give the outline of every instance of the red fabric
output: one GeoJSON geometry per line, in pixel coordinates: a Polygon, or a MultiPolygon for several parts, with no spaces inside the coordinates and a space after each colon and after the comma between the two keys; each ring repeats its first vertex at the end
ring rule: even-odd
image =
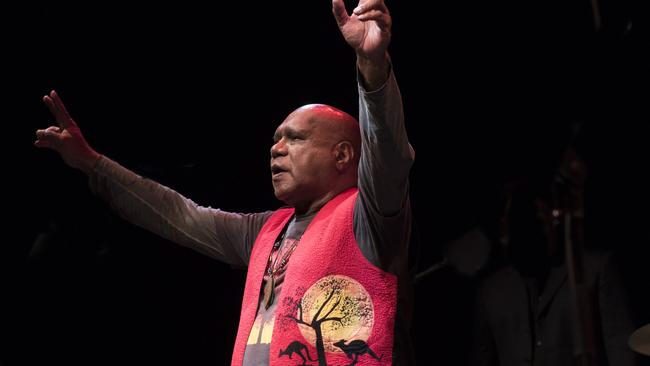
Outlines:
{"type": "MultiPolygon", "coordinates": [[[[270,349],[270,365],[286,365],[301,361],[301,355],[314,360],[319,359],[318,365],[347,365],[357,358],[357,365],[391,365],[397,292],[397,281],[395,276],[376,267],[365,258],[359,249],[353,232],[353,212],[358,190],[354,188],[341,193],[325,205],[309,224],[287,266],[283,287],[278,299],[270,349]],[[322,344],[319,355],[316,344],[322,344]]],[[[273,214],[265,224],[257,238],[251,256],[244,294],[239,327],[232,359],[232,365],[242,365],[247,340],[256,315],[263,275],[274,241],[293,214],[294,209],[280,209],[273,214]]]]}

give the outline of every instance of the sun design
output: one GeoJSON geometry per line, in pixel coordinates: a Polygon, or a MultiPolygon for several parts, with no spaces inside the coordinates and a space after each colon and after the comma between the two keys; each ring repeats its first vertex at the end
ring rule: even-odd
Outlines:
{"type": "MultiPolygon", "coordinates": [[[[360,283],[350,277],[339,275],[331,275],[320,279],[307,290],[301,301],[301,305],[296,315],[306,323],[314,325],[319,322],[324,347],[327,352],[341,352],[343,351],[332,344],[343,339],[350,340],[361,340],[366,341],[370,335],[374,322],[374,308],[370,295],[360,283]]],[[[304,338],[311,344],[315,344],[317,337],[314,327],[299,323],[299,328],[304,338]]]]}

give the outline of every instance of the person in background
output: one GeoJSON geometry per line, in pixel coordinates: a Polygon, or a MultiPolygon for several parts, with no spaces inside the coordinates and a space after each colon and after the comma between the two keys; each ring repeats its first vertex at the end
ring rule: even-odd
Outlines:
{"type": "Polygon", "coordinates": [[[480,282],[477,298],[475,340],[471,354],[471,365],[502,366],[546,365],[550,366],[591,365],[631,366],[636,364],[635,356],[625,343],[634,326],[623,283],[614,253],[583,247],[581,226],[585,214],[583,193],[587,172],[586,164],[573,145],[569,145],[559,160],[559,167],[550,173],[533,172],[510,184],[506,196],[505,213],[501,221],[501,234],[508,264],[480,282]],[[567,250],[567,240],[571,240],[571,250],[567,250]],[[577,273],[575,283],[571,273],[577,273]]]}

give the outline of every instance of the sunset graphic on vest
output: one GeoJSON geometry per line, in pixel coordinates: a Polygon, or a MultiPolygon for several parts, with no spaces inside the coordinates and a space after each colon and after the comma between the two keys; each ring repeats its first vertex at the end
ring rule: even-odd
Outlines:
{"type": "Polygon", "coordinates": [[[302,319],[298,324],[301,333],[309,344],[317,345],[318,339],[317,331],[321,333],[323,346],[326,352],[343,353],[343,350],[334,344],[343,339],[366,341],[370,336],[374,322],[374,307],[369,294],[361,284],[350,277],[339,275],[331,275],[323,278],[311,286],[304,294],[296,315],[296,319],[302,319]]]}

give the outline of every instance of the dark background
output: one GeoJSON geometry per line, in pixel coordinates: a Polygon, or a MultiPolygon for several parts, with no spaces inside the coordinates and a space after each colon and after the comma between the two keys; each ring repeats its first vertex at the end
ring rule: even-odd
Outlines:
{"type": "MultiPolygon", "coordinates": [[[[99,151],[139,173],[160,181],[203,205],[246,213],[280,207],[273,197],[267,165],[272,132],[290,111],[305,103],[328,103],[356,115],[357,106],[354,55],[338,32],[327,0],[258,3],[168,4],[29,4],[7,6],[0,16],[2,25],[4,150],[5,236],[1,246],[0,365],[83,364],[97,365],[131,363],[189,365],[228,364],[236,330],[245,273],[168,242],[122,221],[89,192],[84,175],[66,167],[55,153],[33,148],[34,131],[53,123],[40,97],[56,88],[91,144],[99,151]]],[[[394,21],[391,55],[402,91],[410,140],[418,155],[411,177],[411,193],[417,230],[414,262],[420,272],[441,259],[444,245],[478,224],[488,232],[494,228],[500,186],[505,177],[526,174],[549,164],[572,123],[583,123],[581,150],[590,167],[588,198],[593,212],[586,222],[588,246],[615,250],[622,258],[638,326],[650,322],[649,288],[648,179],[648,57],[650,15],[643,1],[599,0],[603,25],[595,30],[590,1],[554,1],[546,2],[500,1],[388,2],[394,21]]],[[[469,345],[474,284],[479,276],[467,277],[445,268],[419,281],[414,334],[419,364],[462,365],[469,345]]]]}

